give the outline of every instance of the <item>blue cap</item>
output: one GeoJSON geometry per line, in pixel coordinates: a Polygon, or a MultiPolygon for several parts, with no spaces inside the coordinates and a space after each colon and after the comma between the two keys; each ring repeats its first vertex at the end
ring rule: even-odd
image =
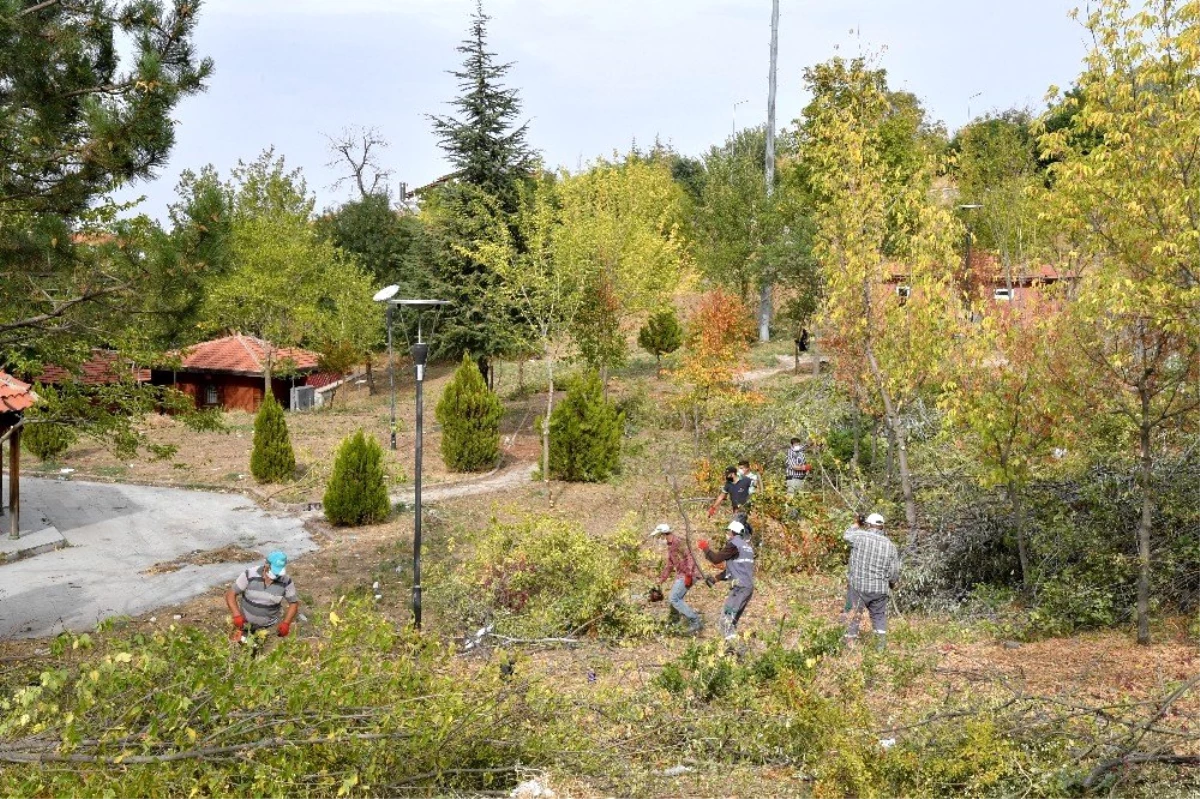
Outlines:
{"type": "Polygon", "coordinates": [[[288,560],[287,555],[281,551],[277,550],[268,554],[266,559],[273,577],[283,576],[286,572],[286,567],[288,560]]]}

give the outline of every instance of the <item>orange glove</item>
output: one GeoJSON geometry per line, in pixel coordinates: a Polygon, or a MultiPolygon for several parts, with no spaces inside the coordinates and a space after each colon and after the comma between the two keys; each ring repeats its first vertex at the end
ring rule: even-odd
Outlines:
{"type": "Polygon", "coordinates": [[[281,637],[286,637],[290,630],[290,623],[285,621],[280,623],[277,629],[278,635],[281,637]]]}
{"type": "Polygon", "coordinates": [[[702,551],[707,551],[710,545],[708,541],[709,540],[701,539],[697,545],[702,551]]]}
{"type": "Polygon", "coordinates": [[[241,643],[244,638],[244,632],[239,629],[235,629],[232,633],[230,637],[230,641],[234,643],[241,643]]]}
{"type": "Polygon", "coordinates": [[[240,631],[244,629],[245,625],[245,620],[244,616],[240,615],[233,615],[232,622],[235,628],[240,631]]]}

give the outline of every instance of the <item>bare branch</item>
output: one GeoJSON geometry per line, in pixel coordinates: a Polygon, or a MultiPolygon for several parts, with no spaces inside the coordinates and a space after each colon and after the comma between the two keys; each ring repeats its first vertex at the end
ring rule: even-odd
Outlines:
{"type": "Polygon", "coordinates": [[[352,180],[362,199],[381,192],[381,185],[393,174],[392,170],[383,168],[378,159],[378,151],[386,148],[390,145],[376,127],[352,127],[344,129],[337,137],[326,135],[333,158],[326,166],[332,169],[348,167],[351,173],[338,178],[331,186],[335,190],[352,180]]]}

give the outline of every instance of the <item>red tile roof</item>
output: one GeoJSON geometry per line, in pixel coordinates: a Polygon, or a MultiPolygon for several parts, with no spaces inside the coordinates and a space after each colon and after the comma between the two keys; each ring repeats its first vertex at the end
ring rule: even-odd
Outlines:
{"type": "MultiPolygon", "coordinates": [[[[201,343],[185,349],[180,371],[201,371],[256,375],[263,374],[269,345],[261,339],[240,334],[233,335],[201,343]]],[[[298,371],[313,371],[317,369],[318,357],[316,353],[297,348],[273,348],[273,360],[276,365],[289,359],[298,371]]]]}
{"type": "Polygon", "coordinates": [[[36,378],[37,383],[54,384],[75,380],[84,385],[98,385],[115,383],[131,378],[137,382],[148,382],[151,378],[150,369],[135,367],[130,361],[123,359],[116,351],[94,349],[91,359],[81,365],[77,374],[57,365],[46,365],[41,375],[36,378]]]}
{"type": "Polygon", "coordinates": [[[346,376],[340,374],[328,372],[316,372],[308,375],[304,385],[319,389],[342,380],[346,376]]]}
{"type": "Polygon", "coordinates": [[[32,391],[30,385],[14,378],[0,370],[0,413],[7,412],[20,412],[32,406],[36,399],[36,395],[32,391]]]}

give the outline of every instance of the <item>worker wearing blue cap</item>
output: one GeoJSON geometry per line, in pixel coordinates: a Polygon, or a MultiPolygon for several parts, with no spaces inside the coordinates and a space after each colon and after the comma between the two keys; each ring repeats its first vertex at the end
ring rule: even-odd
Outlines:
{"type": "Polygon", "coordinates": [[[288,558],[284,552],[276,550],[268,554],[264,563],[248,569],[239,575],[225,595],[226,603],[230,611],[234,628],[233,641],[243,641],[247,627],[250,632],[277,626],[278,636],[286,637],[299,609],[299,600],[294,583],[286,573],[288,558]]]}

